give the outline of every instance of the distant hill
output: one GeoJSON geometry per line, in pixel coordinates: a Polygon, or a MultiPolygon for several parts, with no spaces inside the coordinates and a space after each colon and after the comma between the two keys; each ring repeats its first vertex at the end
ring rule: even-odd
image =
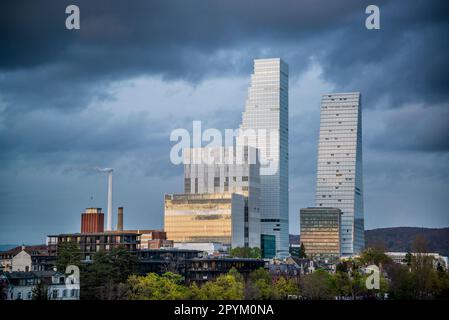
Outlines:
{"type": "MultiPolygon", "coordinates": [[[[421,235],[426,239],[429,252],[435,252],[449,257],[449,228],[429,228],[407,227],[395,227],[391,228],[382,228],[365,231],[365,239],[367,247],[382,243],[387,251],[399,251],[406,252],[410,250],[413,242],[417,235],[421,235]]],[[[300,244],[300,235],[290,235],[290,244],[300,244]]]]}
{"type": "Polygon", "coordinates": [[[426,239],[429,252],[435,252],[449,257],[449,228],[442,228],[438,229],[434,228],[400,227],[397,227],[395,228],[384,228],[369,230],[365,230],[365,236],[366,246],[372,246],[379,243],[384,245],[387,251],[409,251],[416,236],[421,235],[426,239]]]}
{"type": "Polygon", "coordinates": [[[16,247],[20,245],[12,244],[3,244],[5,245],[0,244],[0,252],[6,251],[8,250],[16,247]]]}

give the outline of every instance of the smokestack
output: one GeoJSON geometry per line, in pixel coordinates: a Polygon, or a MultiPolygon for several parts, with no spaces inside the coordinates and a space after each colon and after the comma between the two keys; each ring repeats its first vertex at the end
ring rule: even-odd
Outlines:
{"type": "Polygon", "coordinates": [[[107,217],[107,230],[110,231],[112,230],[112,170],[108,172],[108,198],[107,217]]]}
{"type": "Polygon", "coordinates": [[[108,231],[112,231],[112,175],[113,169],[111,168],[97,168],[98,171],[108,173],[108,196],[107,215],[107,223],[106,230],[108,231]]]}
{"type": "Polygon", "coordinates": [[[123,231],[123,207],[119,207],[118,209],[118,213],[117,228],[118,231],[123,231]]]}

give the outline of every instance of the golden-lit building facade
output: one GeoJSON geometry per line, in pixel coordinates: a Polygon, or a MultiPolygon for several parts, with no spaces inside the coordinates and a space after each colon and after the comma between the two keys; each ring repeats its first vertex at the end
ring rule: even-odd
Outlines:
{"type": "Polygon", "coordinates": [[[164,216],[164,229],[167,234],[167,238],[174,241],[175,243],[184,242],[198,243],[201,242],[217,242],[225,245],[240,246],[244,246],[244,237],[245,203],[244,196],[233,193],[217,193],[213,194],[173,194],[165,195],[164,216]]]}
{"type": "Polygon", "coordinates": [[[315,207],[310,208],[305,208],[300,210],[300,241],[304,246],[306,255],[309,256],[321,255],[326,256],[326,255],[339,256],[341,255],[341,235],[340,231],[342,211],[337,208],[315,207]]]}

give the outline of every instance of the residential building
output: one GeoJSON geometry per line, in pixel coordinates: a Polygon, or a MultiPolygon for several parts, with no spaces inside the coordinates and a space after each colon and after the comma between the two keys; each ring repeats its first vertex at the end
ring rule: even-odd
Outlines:
{"type": "Polygon", "coordinates": [[[140,235],[139,240],[140,238],[140,243],[138,247],[139,250],[152,249],[156,249],[162,247],[173,247],[173,240],[167,240],[167,236],[165,231],[159,230],[142,230],[139,229],[135,230],[126,230],[122,232],[133,233],[140,235]]]}
{"type": "Polygon", "coordinates": [[[342,255],[350,256],[360,253],[364,246],[364,223],[362,167],[362,136],[361,95],[357,92],[343,93],[323,94],[321,104],[320,128],[318,154],[316,196],[316,207],[338,208],[342,211],[341,228],[341,247],[342,255]]]}
{"type": "Polygon", "coordinates": [[[342,212],[339,208],[311,207],[309,208],[300,209],[300,240],[304,247],[307,256],[311,257],[319,255],[326,256],[341,256],[341,222],[342,212]]]}
{"type": "Polygon", "coordinates": [[[65,274],[57,271],[33,271],[27,272],[19,271],[13,272],[4,272],[0,273],[0,282],[5,283],[6,290],[5,297],[8,300],[33,300],[33,295],[37,286],[42,286],[43,294],[45,294],[47,300],[79,300],[79,296],[80,292],[79,285],[67,284],[65,274]]]}
{"type": "Polygon", "coordinates": [[[31,255],[25,251],[25,246],[22,246],[22,250],[13,257],[11,261],[11,268],[12,272],[19,271],[21,271],[26,272],[31,271],[31,266],[32,262],[31,255]]]}
{"type": "Polygon", "coordinates": [[[237,146],[246,145],[256,148],[260,151],[260,200],[261,234],[268,234],[276,236],[276,256],[285,257],[289,255],[289,202],[288,177],[288,65],[278,57],[273,59],[254,59],[254,71],[252,75],[244,112],[237,141],[237,146]]]}
{"type": "MultiPolygon", "coordinates": [[[[48,270],[52,269],[55,263],[56,256],[49,255],[48,246],[44,245],[36,245],[32,246],[19,246],[3,252],[0,252],[0,271],[10,272],[13,271],[13,258],[24,250],[31,258],[31,267],[28,259],[26,259],[25,266],[20,268],[18,265],[20,259],[16,258],[16,261],[14,270],[17,271],[21,268],[21,271],[27,271],[25,267],[27,266],[28,266],[29,271],[41,271],[48,270]]],[[[25,256],[27,255],[21,254],[25,256]]]]}
{"type": "Polygon", "coordinates": [[[77,243],[80,249],[82,257],[82,261],[87,262],[93,260],[94,254],[100,251],[110,251],[114,248],[122,247],[127,249],[130,253],[136,253],[140,244],[140,234],[133,231],[129,232],[125,231],[107,231],[100,233],[79,233],[67,234],[49,235],[47,238],[49,248],[49,252],[53,255],[57,256],[58,252],[58,244],[66,242],[73,241],[77,243]]]}
{"type": "Polygon", "coordinates": [[[244,196],[234,193],[226,193],[206,194],[175,194],[165,195],[164,216],[164,229],[167,233],[167,237],[176,243],[183,242],[191,243],[200,242],[217,242],[229,246],[236,247],[240,247],[244,246],[245,238],[245,208],[244,196]]]}
{"type": "Polygon", "coordinates": [[[162,274],[168,271],[174,272],[183,276],[186,283],[195,282],[202,282],[213,279],[220,275],[228,273],[233,268],[237,269],[244,277],[248,277],[249,273],[260,268],[267,268],[266,263],[261,259],[230,258],[226,257],[218,257],[204,256],[203,252],[198,250],[192,250],[172,248],[172,249],[165,248],[157,250],[142,250],[138,252],[140,273],[144,275],[151,272],[162,274]]]}

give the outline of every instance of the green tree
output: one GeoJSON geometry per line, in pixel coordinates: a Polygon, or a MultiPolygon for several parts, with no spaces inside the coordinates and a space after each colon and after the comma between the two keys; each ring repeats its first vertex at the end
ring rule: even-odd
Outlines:
{"type": "Polygon", "coordinates": [[[412,252],[407,252],[405,256],[405,261],[403,262],[405,262],[407,266],[411,266],[412,262],[412,257],[413,257],[411,253],[412,252]]]}
{"type": "Polygon", "coordinates": [[[387,269],[390,280],[390,289],[389,287],[390,298],[395,299],[408,300],[416,298],[415,285],[415,276],[413,272],[410,272],[409,267],[397,264],[394,264],[387,269]]]}
{"type": "Polygon", "coordinates": [[[307,258],[306,251],[303,243],[301,241],[300,249],[300,253],[299,258],[307,258]]]}
{"type": "Polygon", "coordinates": [[[48,291],[47,287],[43,284],[42,283],[38,283],[32,290],[32,300],[48,300],[48,291]]]}
{"type": "Polygon", "coordinates": [[[279,277],[275,283],[274,282],[274,287],[275,295],[277,299],[285,299],[290,295],[298,295],[299,293],[299,289],[297,285],[293,279],[288,279],[284,277],[279,277]]]}
{"type": "Polygon", "coordinates": [[[361,254],[359,260],[363,265],[375,265],[379,267],[380,268],[382,268],[382,266],[387,264],[392,263],[392,259],[385,254],[385,251],[383,247],[379,246],[376,246],[365,249],[361,254]]]}
{"type": "MultiPolygon", "coordinates": [[[[145,276],[130,275],[127,282],[128,287],[127,298],[131,300],[176,300],[189,298],[192,294],[182,283],[182,276],[171,272],[167,272],[160,276],[155,273],[150,273],[145,276]]],[[[196,293],[198,289],[197,287],[191,289],[196,293]]]]}
{"type": "Polygon", "coordinates": [[[438,275],[433,266],[434,258],[428,254],[426,239],[419,234],[412,243],[412,249],[413,253],[411,265],[411,270],[413,274],[416,298],[421,299],[429,299],[438,294],[439,288],[439,282],[438,275]]]}
{"type": "Polygon", "coordinates": [[[260,268],[255,270],[250,273],[249,278],[246,285],[245,296],[246,299],[269,300],[276,298],[276,294],[272,282],[272,278],[268,271],[264,268],[260,268]]]}
{"type": "Polygon", "coordinates": [[[58,244],[56,264],[57,269],[62,272],[65,272],[66,267],[69,265],[75,265],[79,267],[81,263],[81,258],[82,258],[80,249],[78,244],[74,241],[68,241],[66,242],[62,242],[58,244]]]}
{"type": "Polygon", "coordinates": [[[93,262],[89,265],[84,266],[81,271],[81,298],[90,300],[99,299],[107,300],[122,299],[127,293],[126,282],[129,276],[136,272],[138,261],[136,255],[131,253],[125,247],[119,247],[111,250],[110,252],[100,251],[95,254],[93,262]]]}
{"type": "Polygon", "coordinates": [[[331,275],[327,271],[319,269],[314,272],[310,274],[305,275],[301,280],[300,285],[301,289],[301,293],[305,298],[318,300],[331,299],[335,297],[333,284],[331,275]]]}
{"type": "Polygon", "coordinates": [[[244,297],[244,282],[241,276],[235,269],[231,269],[227,274],[221,275],[215,279],[207,282],[200,287],[195,287],[191,288],[192,294],[191,298],[201,300],[242,300],[244,297]]]}
{"type": "Polygon", "coordinates": [[[259,259],[262,257],[261,253],[261,249],[257,247],[236,247],[231,249],[229,253],[231,257],[246,258],[252,258],[259,259]]]}

